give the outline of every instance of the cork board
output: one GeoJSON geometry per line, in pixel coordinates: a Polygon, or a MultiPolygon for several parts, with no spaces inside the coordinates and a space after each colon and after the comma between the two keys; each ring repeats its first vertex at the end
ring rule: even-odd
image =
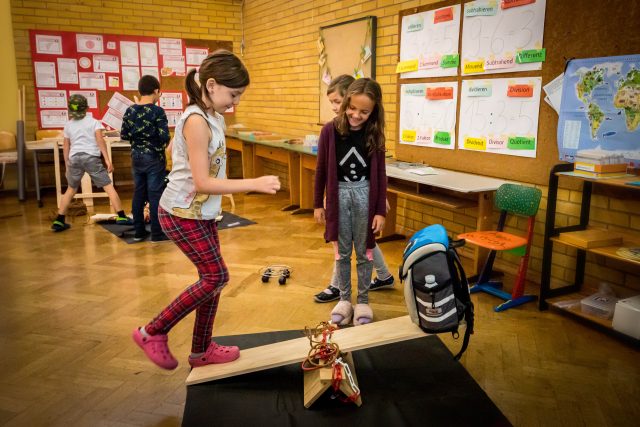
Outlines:
{"type": "MultiPolygon", "coordinates": [[[[546,59],[541,70],[476,76],[465,76],[464,80],[497,78],[541,76],[543,86],[563,72],[567,59],[599,57],[640,53],[640,32],[632,30],[640,20],[640,2],[631,2],[623,0],[583,0],[579,3],[562,0],[547,0],[543,45],[546,49],[546,59]]],[[[394,137],[396,157],[401,160],[426,163],[432,166],[540,185],[547,185],[550,170],[556,164],[560,163],[556,137],[558,114],[541,98],[539,114],[537,158],[528,158],[487,153],[480,153],[467,150],[445,150],[426,147],[417,147],[398,143],[398,135],[394,137]]],[[[456,4],[469,3],[449,0],[425,6],[400,11],[398,34],[402,34],[401,25],[403,16],[456,4]]],[[[451,81],[456,77],[421,79],[397,79],[397,99],[400,99],[400,84],[451,81]]],[[[460,75],[456,78],[460,87],[463,79],[460,75]]],[[[458,106],[460,103],[460,94],[458,94],[458,106]]],[[[455,125],[459,126],[459,116],[455,125]]],[[[400,129],[397,121],[395,129],[400,129]]]]}
{"type": "Polygon", "coordinates": [[[375,59],[376,17],[368,16],[359,19],[320,28],[320,37],[322,38],[323,52],[318,49],[319,61],[319,121],[322,125],[332,119],[335,115],[331,109],[330,104],[326,96],[327,84],[323,80],[323,75],[327,70],[332,79],[342,74],[354,75],[357,69],[361,69],[364,77],[375,78],[375,59]],[[362,62],[362,50],[365,46],[369,48],[370,55],[366,61],[362,62]],[[324,54],[325,61],[322,66],[320,57],[324,54]]]}

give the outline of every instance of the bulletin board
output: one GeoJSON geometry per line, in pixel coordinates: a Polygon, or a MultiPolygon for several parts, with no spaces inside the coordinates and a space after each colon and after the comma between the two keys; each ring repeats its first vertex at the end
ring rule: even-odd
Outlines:
{"type": "MultiPolygon", "coordinates": [[[[460,68],[456,77],[438,77],[426,79],[398,79],[397,90],[399,100],[402,85],[457,80],[461,89],[462,82],[478,79],[542,77],[542,87],[550,82],[565,70],[566,60],[573,58],[585,58],[637,54],[640,43],[640,32],[624,30],[626,24],[640,22],[640,3],[617,0],[606,2],[599,0],[584,0],[578,4],[561,0],[546,0],[546,7],[544,31],[544,45],[546,57],[541,70],[534,70],[504,73],[496,75],[462,75],[460,68]]],[[[434,148],[400,144],[396,135],[395,153],[398,159],[413,162],[422,162],[437,167],[542,185],[547,185],[550,170],[558,161],[557,135],[558,113],[542,100],[539,109],[537,136],[537,150],[535,158],[508,156],[490,153],[480,153],[469,150],[438,150],[434,148]]],[[[448,0],[426,6],[404,10],[399,13],[398,33],[402,34],[402,17],[408,15],[458,4],[464,5],[472,2],[448,0]]],[[[462,53],[462,36],[459,47],[462,53]]],[[[456,124],[459,124],[459,110],[456,124]]]]}
{"type": "Polygon", "coordinates": [[[326,96],[326,91],[331,79],[343,74],[353,75],[355,77],[364,77],[375,78],[375,52],[376,30],[376,17],[371,16],[361,18],[320,28],[318,41],[319,85],[319,122],[323,124],[331,120],[335,115],[326,96]]]}
{"type": "Polygon", "coordinates": [[[40,129],[62,128],[67,119],[67,101],[70,94],[79,93],[87,97],[89,104],[88,112],[110,128],[119,129],[123,112],[138,94],[137,82],[142,75],[148,74],[159,78],[163,95],[159,103],[166,111],[170,127],[175,125],[188,101],[184,86],[186,72],[193,67],[197,67],[207,54],[218,49],[232,50],[232,42],[209,40],[164,38],[140,36],[35,30],[29,30],[34,79],[37,120],[40,129]]]}

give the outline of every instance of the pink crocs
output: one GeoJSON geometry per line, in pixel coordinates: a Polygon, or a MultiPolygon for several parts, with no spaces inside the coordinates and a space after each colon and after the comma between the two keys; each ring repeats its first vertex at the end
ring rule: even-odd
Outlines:
{"type": "Polygon", "coordinates": [[[197,358],[189,357],[189,364],[194,368],[204,366],[210,364],[214,364],[227,363],[238,359],[240,355],[239,347],[235,346],[222,346],[212,341],[204,354],[197,358]]]}
{"type": "Polygon", "coordinates": [[[144,352],[149,359],[158,366],[164,369],[171,370],[175,369],[178,365],[178,362],[171,353],[168,347],[168,336],[164,334],[160,334],[146,337],[142,334],[137,327],[132,334],[132,338],[136,343],[144,352]]]}

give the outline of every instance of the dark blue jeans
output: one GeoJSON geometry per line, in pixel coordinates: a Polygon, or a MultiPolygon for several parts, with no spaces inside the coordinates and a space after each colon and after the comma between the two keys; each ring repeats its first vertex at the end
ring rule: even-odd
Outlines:
{"type": "Polygon", "coordinates": [[[145,234],[144,209],[144,205],[148,200],[150,211],[151,233],[152,238],[164,235],[158,220],[158,207],[160,199],[165,187],[166,167],[166,160],[153,153],[141,153],[132,151],[132,172],[134,180],[134,191],[132,203],[132,211],[136,236],[145,234]]]}

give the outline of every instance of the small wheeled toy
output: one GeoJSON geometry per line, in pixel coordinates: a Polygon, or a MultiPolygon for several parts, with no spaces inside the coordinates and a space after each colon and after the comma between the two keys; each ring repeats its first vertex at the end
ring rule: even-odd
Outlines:
{"type": "Polygon", "coordinates": [[[261,277],[262,283],[267,283],[271,277],[278,277],[278,281],[280,285],[286,284],[286,280],[291,276],[292,268],[286,265],[270,265],[265,267],[260,270],[261,277]]]}

